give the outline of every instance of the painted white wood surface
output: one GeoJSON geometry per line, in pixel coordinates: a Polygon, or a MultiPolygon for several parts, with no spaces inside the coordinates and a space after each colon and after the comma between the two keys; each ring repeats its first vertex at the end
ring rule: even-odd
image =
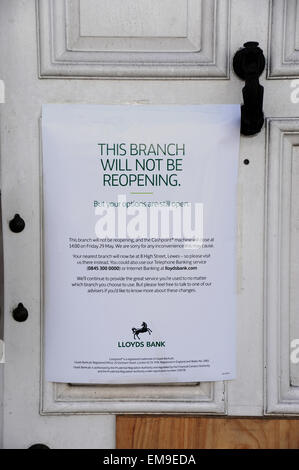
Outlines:
{"type": "Polygon", "coordinates": [[[266,245],[265,288],[266,330],[266,356],[267,378],[266,382],[267,404],[266,412],[270,414],[299,414],[298,364],[292,364],[290,360],[290,342],[298,336],[298,252],[299,245],[298,228],[298,212],[299,120],[295,119],[275,119],[271,118],[268,122],[267,135],[267,176],[266,185],[267,199],[266,210],[267,224],[265,237],[266,245]]]}
{"type": "Polygon", "coordinates": [[[272,0],[270,3],[270,18],[271,24],[269,28],[269,47],[268,78],[282,78],[299,77],[299,4],[298,0],[272,0]]]}
{"type": "Polygon", "coordinates": [[[39,47],[40,53],[40,75],[44,77],[123,78],[196,79],[200,77],[211,78],[228,78],[229,68],[229,0],[176,0],[171,2],[171,9],[168,0],[158,1],[154,0],[103,0],[99,2],[91,1],[68,0],[64,3],[60,0],[38,0],[39,47]],[[101,33],[101,24],[106,25],[101,33]]]}
{"type": "MultiPolygon", "coordinates": [[[[257,416],[266,413],[297,415],[299,406],[298,387],[290,385],[289,334],[296,325],[297,314],[289,315],[288,303],[297,301],[293,296],[285,300],[284,308],[279,310],[270,294],[273,309],[265,301],[277,278],[283,277],[282,266],[276,263],[278,252],[273,243],[269,217],[275,230],[279,212],[271,209],[277,195],[275,182],[278,177],[272,166],[279,161],[279,146],[276,141],[281,125],[298,126],[299,105],[291,102],[291,79],[299,74],[296,52],[298,41],[285,46],[295,54],[293,62],[285,67],[282,59],[271,45],[282,39],[282,30],[275,26],[282,13],[289,19],[289,8],[298,8],[298,1],[269,0],[208,0],[174,1],[171,10],[158,7],[163,1],[153,3],[152,18],[162,15],[155,26],[142,14],[149,11],[146,0],[142,11],[131,0],[114,15],[112,1],[2,0],[0,4],[0,41],[1,45],[0,74],[6,85],[6,104],[1,106],[1,143],[4,241],[5,251],[5,330],[6,352],[4,408],[4,446],[25,448],[36,442],[43,442],[51,447],[114,447],[114,418],[111,414],[118,412],[205,413],[257,416]],[[258,136],[241,139],[238,197],[238,254],[237,259],[238,281],[237,289],[238,311],[238,378],[226,385],[223,392],[223,384],[190,386],[124,387],[111,388],[44,384],[40,356],[42,347],[40,293],[40,235],[39,122],[42,103],[140,103],[145,104],[240,103],[243,84],[230,69],[232,55],[246,40],[258,40],[270,64],[261,79],[265,92],[264,109],[270,125],[275,127],[277,136],[262,131],[258,136]],[[17,236],[8,231],[8,221],[17,212],[26,220],[26,230],[17,236]],[[19,325],[12,319],[11,310],[21,300],[29,310],[29,320],[19,325]],[[99,3],[110,19],[101,34],[99,3]],[[127,15],[134,18],[131,24],[123,25],[123,18],[127,15]],[[51,16],[55,19],[53,30],[49,28],[51,16]],[[139,23],[132,36],[133,21],[139,23]],[[245,157],[251,161],[249,165],[242,164],[245,157]],[[81,27],[78,31],[80,11],[82,15],[81,27]],[[270,153],[265,151],[266,140],[270,149],[270,153]],[[281,386],[284,394],[276,395],[281,386]],[[66,25],[69,36],[65,38],[66,25]]],[[[284,202],[286,215],[289,202],[295,198],[286,182],[284,202]]],[[[294,24],[286,21],[287,37],[297,38],[298,32],[294,24]]],[[[291,268],[296,283],[296,266],[283,257],[286,266],[291,268]]],[[[297,176],[297,162],[288,173],[289,179],[297,176]]],[[[299,249],[293,236],[293,250],[299,249]]],[[[287,142],[297,137],[291,136],[283,140],[287,142]]],[[[282,287],[286,297],[287,289],[282,287]]]]}

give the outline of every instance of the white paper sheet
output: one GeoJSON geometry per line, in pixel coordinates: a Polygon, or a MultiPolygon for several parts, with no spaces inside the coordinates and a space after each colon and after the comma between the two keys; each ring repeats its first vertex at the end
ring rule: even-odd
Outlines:
{"type": "Polygon", "coordinates": [[[47,381],[81,383],[157,383],[229,380],[235,378],[236,242],[236,193],[240,127],[240,105],[207,105],[165,106],[48,104],[43,106],[42,115],[44,237],[43,243],[44,255],[45,372],[47,381]]]}

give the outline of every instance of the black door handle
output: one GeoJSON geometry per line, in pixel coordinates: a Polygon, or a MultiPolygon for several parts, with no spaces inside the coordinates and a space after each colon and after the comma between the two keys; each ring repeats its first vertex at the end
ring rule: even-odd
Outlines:
{"type": "Polygon", "coordinates": [[[265,67],[265,58],[262,49],[258,46],[259,42],[246,42],[243,48],[237,51],[233,59],[233,67],[235,72],[240,79],[245,80],[245,85],[242,90],[244,103],[241,108],[241,133],[247,136],[257,134],[262,128],[264,123],[263,100],[264,89],[259,82],[259,77],[262,73],[265,67]]]}

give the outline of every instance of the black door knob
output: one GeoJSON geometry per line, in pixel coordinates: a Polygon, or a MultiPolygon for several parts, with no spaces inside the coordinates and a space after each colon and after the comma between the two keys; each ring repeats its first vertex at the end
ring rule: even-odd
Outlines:
{"type": "Polygon", "coordinates": [[[17,307],[13,310],[12,315],[15,320],[19,322],[23,322],[27,320],[28,316],[28,311],[24,306],[22,303],[19,303],[17,307]]]}
{"type": "Polygon", "coordinates": [[[262,49],[258,47],[258,42],[251,41],[244,44],[244,47],[237,51],[233,60],[233,67],[235,72],[239,78],[245,81],[245,85],[242,91],[244,103],[241,108],[241,133],[248,136],[256,134],[262,129],[264,121],[263,104],[264,87],[259,84],[259,78],[265,67],[265,58],[262,49]]]}
{"type": "Polygon", "coordinates": [[[15,214],[15,216],[10,220],[9,225],[11,231],[15,233],[19,233],[23,231],[25,227],[25,222],[21,217],[19,214],[15,214]]]}
{"type": "Polygon", "coordinates": [[[46,445],[41,443],[37,443],[32,445],[28,448],[31,449],[51,449],[46,445]]]}

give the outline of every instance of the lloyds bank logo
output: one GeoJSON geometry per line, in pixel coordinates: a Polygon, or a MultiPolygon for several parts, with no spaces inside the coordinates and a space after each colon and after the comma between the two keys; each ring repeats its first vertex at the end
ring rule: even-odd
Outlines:
{"type": "Polygon", "coordinates": [[[140,339],[139,335],[140,333],[144,333],[148,332],[150,336],[152,332],[152,331],[149,327],[148,329],[147,323],[143,322],[141,326],[142,327],[138,329],[134,327],[132,329],[133,335],[135,340],[137,336],[137,338],[140,339]]]}
{"type": "Polygon", "coordinates": [[[140,327],[139,328],[133,327],[131,328],[134,340],[138,339],[139,341],[118,341],[118,347],[121,348],[130,348],[135,347],[133,348],[154,347],[165,347],[165,341],[140,341],[140,337],[139,335],[144,333],[148,333],[148,335],[152,335],[152,331],[149,327],[146,322],[142,322],[140,327]]]}

